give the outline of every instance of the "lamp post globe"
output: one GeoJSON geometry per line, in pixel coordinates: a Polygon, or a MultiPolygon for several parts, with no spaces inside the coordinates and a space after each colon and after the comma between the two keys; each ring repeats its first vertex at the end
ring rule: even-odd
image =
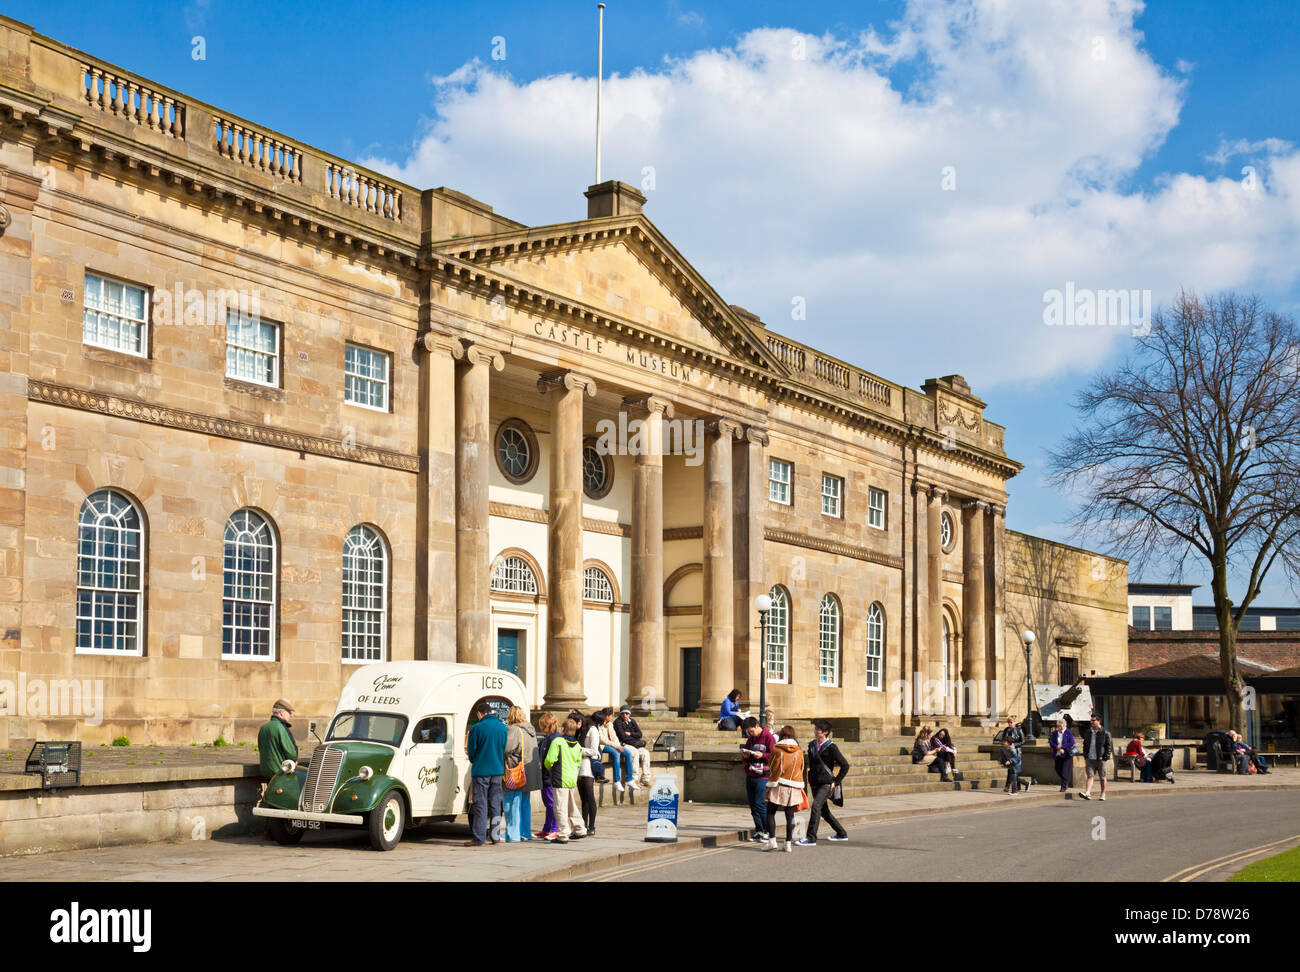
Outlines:
{"type": "Polygon", "coordinates": [[[766,613],[771,609],[772,599],[768,594],[760,594],[755,599],[754,604],[756,609],[761,613],[766,613]]]}

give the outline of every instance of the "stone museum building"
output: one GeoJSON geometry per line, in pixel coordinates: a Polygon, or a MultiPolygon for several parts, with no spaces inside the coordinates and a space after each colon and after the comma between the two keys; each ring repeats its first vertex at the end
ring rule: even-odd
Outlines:
{"type": "MultiPolygon", "coordinates": [[[[1019,631],[1038,633],[1029,658],[1035,682],[1127,669],[1126,564],[1006,530],[1008,483],[1020,470],[981,400],[956,373],[904,386],[816,350],[796,322],[765,322],[719,293],[645,215],[646,197],[621,181],[574,189],[574,219],[528,227],[457,191],[407,186],[0,18],[0,687],[6,687],[0,742],[34,738],[176,742],[247,739],[278,696],[295,702],[299,720],[327,718],[353,666],[388,659],[455,659],[518,672],[539,708],[630,704],[637,710],[713,711],[733,687],[756,704],[762,676],[778,719],[826,714],[881,729],[1024,712],[1026,658],[1019,631]],[[769,593],[765,666],[755,598],[769,593]]],[[[961,348],[935,348],[936,373],[960,367],[961,348]]]]}

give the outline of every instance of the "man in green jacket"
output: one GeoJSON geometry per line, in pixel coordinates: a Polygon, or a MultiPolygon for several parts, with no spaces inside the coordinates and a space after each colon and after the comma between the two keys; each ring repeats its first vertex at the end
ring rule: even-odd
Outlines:
{"type": "Polygon", "coordinates": [[[260,728],[258,736],[258,748],[260,756],[260,769],[265,781],[269,782],[270,778],[280,772],[282,764],[289,759],[298,760],[298,749],[291,733],[291,724],[288,720],[293,713],[292,707],[288,701],[280,699],[274,703],[271,718],[260,728]]]}

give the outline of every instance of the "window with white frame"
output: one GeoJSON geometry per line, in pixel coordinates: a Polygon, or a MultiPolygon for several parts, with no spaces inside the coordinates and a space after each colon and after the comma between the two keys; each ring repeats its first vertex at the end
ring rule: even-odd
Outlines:
{"type": "Polygon", "coordinates": [[[842,507],[844,479],[823,472],[822,481],[822,514],[838,518],[842,516],[842,507]]]}
{"type": "Polygon", "coordinates": [[[884,530],[886,525],[887,492],[873,487],[869,489],[868,516],[868,525],[874,528],[884,530]]]}
{"type": "Polygon", "coordinates": [[[390,358],[388,354],[348,343],[345,349],[345,403],[352,404],[387,412],[389,406],[390,358]]]}
{"type": "Polygon", "coordinates": [[[789,612],[789,596],[785,589],[779,585],[773,587],[769,593],[772,602],[767,621],[767,681],[777,683],[786,683],[788,678],[789,612]]]}
{"type": "Polygon", "coordinates": [[[276,609],[276,539],[270,523],[255,510],[242,509],[235,512],[226,523],[223,550],[223,593],[222,658],[273,660],[274,652],[276,609]]]}
{"type": "Polygon", "coordinates": [[[498,562],[491,579],[491,590],[509,593],[519,593],[536,595],[538,591],[536,578],[530,564],[519,556],[504,557],[498,562]]]}
{"type": "Polygon", "coordinates": [[[280,325],[268,322],[230,310],[227,315],[226,336],[226,377],[276,387],[280,384],[280,325]]]}
{"type": "Polygon", "coordinates": [[[867,620],[866,681],[866,689],[871,690],[882,690],[883,649],[885,636],[884,613],[879,603],[873,603],[870,607],[867,620]]]}
{"type": "Polygon", "coordinates": [[[839,601],[833,594],[827,594],[822,598],[819,614],[819,681],[821,685],[834,687],[838,685],[841,624],[839,601]]]}
{"type": "Polygon", "coordinates": [[[139,356],[147,356],[148,334],[149,293],[143,288],[87,272],[84,276],[83,313],[83,340],[86,344],[115,350],[139,356]]]}
{"type": "Polygon", "coordinates": [[[791,505],[791,489],[793,464],[787,461],[778,459],[769,459],[769,500],[785,505],[791,505]]]}
{"type": "Polygon", "coordinates": [[[606,603],[613,603],[614,598],[612,585],[609,578],[600,567],[589,566],[584,569],[584,600],[606,603]]]}
{"type": "Polygon", "coordinates": [[[375,529],[365,525],[356,525],[345,536],[342,570],[342,658],[344,662],[372,662],[385,660],[387,633],[387,594],[388,572],[387,551],[383,539],[375,529]]]}
{"type": "Polygon", "coordinates": [[[142,643],[144,539],[141,514],[130,500],[115,491],[106,489],[93,492],[83,503],[79,514],[76,607],[76,652],[122,655],[142,655],[142,643]]]}

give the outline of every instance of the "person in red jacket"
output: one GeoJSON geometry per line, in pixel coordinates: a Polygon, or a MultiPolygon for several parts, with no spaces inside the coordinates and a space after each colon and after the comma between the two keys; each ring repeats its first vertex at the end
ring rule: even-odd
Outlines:
{"type": "Polygon", "coordinates": [[[754,826],[751,841],[765,841],[769,836],[766,831],[766,799],[769,762],[776,740],[770,731],[759,725],[757,718],[749,717],[740,724],[746,738],[741,742],[742,762],[745,776],[746,794],[754,826]]]}

